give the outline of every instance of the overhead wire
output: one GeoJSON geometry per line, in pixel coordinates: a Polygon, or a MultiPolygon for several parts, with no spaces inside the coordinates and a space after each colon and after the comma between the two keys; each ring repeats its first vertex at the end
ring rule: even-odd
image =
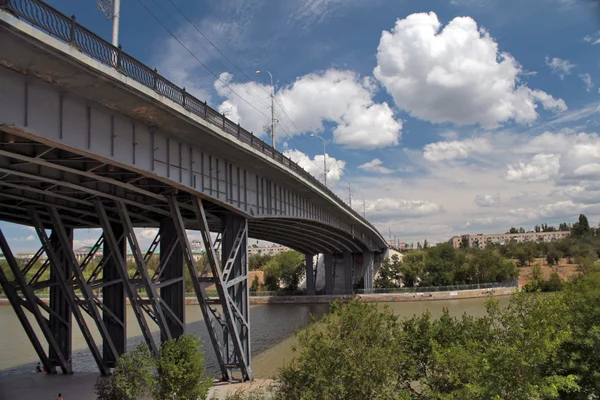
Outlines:
{"type": "MultiPolygon", "coordinates": [[[[231,86],[229,83],[224,81],[190,50],[143,2],[142,0],[137,0],[140,4],[157,22],[165,30],[201,65],[212,75],[228,89],[245,103],[265,117],[269,119],[269,116],[256,107],[235,90],[231,86]]],[[[271,94],[255,82],[214,44],[183,12],[172,0],[168,0],[172,5],[197,32],[230,63],[247,78],[267,94],[271,94]]],[[[273,95],[273,99],[295,129],[297,134],[304,138],[311,147],[318,151],[317,147],[306,136],[298,127],[277,98],[273,95]]],[[[283,118],[276,110],[275,114],[279,117],[279,126],[291,142],[300,150],[300,145],[293,139],[294,135],[287,131],[293,131],[283,120],[283,118]]],[[[184,27],[183,31],[189,36],[212,58],[223,68],[225,72],[229,72],[223,63],[217,58],[192,34],[184,27]]],[[[246,83],[232,79],[246,89],[249,93],[255,96],[264,106],[268,106],[261,97],[249,88],[246,83]]],[[[155,0],[151,0],[169,19],[176,19],[166,10],[155,0]]],[[[308,158],[320,171],[321,169],[325,175],[326,171],[312,158],[308,158]]]]}
{"type": "MultiPolygon", "coordinates": [[[[173,0],[168,0],[169,2],[177,11],[194,29],[197,32],[226,60],[236,69],[252,83],[268,95],[271,96],[271,93],[262,86],[257,83],[243,70],[232,60],[198,28],[176,4],[173,0]]],[[[273,99],[279,106],[281,110],[294,127],[296,131],[296,133],[303,137],[314,149],[318,151],[316,147],[297,126],[286,111],[283,105],[274,95],[273,99]]],[[[262,98],[252,91],[248,86],[248,85],[238,80],[235,81],[244,86],[248,91],[259,99],[264,106],[269,106],[263,102],[262,98]]],[[[207,48],[197,41],[206,52],[221,65],[225,71],[229,72],[225,66],[215,57],[211,55],[207,48]]],[[[279,117],[279,122],[282,123],[284,118],[275,110],[275,114],[279,117]]],[[[293,130],[288,127],[289,131],[293,130]]],[[[287,134],[288,138],[291,135],[287,134]]],[[[155,0],[152,1],[156,4],[155,0]]]]}

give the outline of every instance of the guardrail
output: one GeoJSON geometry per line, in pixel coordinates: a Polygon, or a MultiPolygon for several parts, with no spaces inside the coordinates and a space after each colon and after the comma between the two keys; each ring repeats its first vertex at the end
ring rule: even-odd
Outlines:
{"type": "Polygon", "coordinates": [[[0,9],[5,9],[36,27],[73,46],[89,56],[115,69],[134,80],[164,96],[181,106],[195,115],[221,128],[228,134],[258,150],[272,159],[299,174],[318,187],[337,202],[343,208],[378,233],[376,228],[342,200],[332,191],[292,160],[226,117],[189,93],[160,75],[156,69],[152,69],[123,51],[121,46],[116,47],[76,22],[76,16],[68,17],[41,0],[0,0],[0,9]]]}

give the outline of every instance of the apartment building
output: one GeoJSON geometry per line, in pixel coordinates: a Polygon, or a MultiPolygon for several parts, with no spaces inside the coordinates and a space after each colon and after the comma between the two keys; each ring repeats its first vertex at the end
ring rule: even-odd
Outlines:
{"type": "Polygon", "coordinates": [[[484,234],[453,236],[448,242],[455,248],[461,247],[461,243],[466,239],[467,247],[476,248],[485,248],[487,244],[493,244],[504,245],[512,241],[517,243],[532,242],[553,242],[571,235],[569,231],[560,231],[558,232],[536,232],[516,233],[494,234],[484,234]]]}
{"type": "Polygon", "coordinates": [[[248,246],[247,252],[249,256],[253,254],[264,255],[275,255],[292,250],[288,247],[279,245],[273,245],[271,246],[266,246],[258,247],[248,246]]]}

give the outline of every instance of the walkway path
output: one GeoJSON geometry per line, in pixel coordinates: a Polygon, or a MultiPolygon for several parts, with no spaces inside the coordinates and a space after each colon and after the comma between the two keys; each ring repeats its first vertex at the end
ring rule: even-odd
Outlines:
{"type": "MultiPolygon", "coordinates": [[[[65,400],[97,400],[94,391],[94,387],[98,374],[92,373],[78,373],[71,375],[48,375],[41,373],[32,373],[28,374],[9,376],[0,378],[0,400],[18,399],[19,400],[56,400],[59,391],[65,400]]],[[[273,381],[268,379],[258,379],[250,383],[231,383],[233,384],[222,383],[216,384],[209,393],[209,399],[214,395],[219,399],[224,399],[227,393],[231,391],[253,389],[263,386],[272,384],[273,381]]]]}

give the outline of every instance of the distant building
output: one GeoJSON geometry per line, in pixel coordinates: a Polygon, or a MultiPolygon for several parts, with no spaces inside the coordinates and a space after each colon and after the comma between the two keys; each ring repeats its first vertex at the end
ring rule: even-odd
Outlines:
{"type": "Polygon", "coordinates": [[[264,255],[275,255],[292,250],[288,247],[279,245],[274,245],[270,246],[255,247],[251,246],[247,248],[247,252],[248,256],[253,254],[264,255]]]}
{"type": "Polygon", "coordinates": [[[470,248],[484,248],[489,244],[493,244],[504,245],[512,241],[516,243],[535,242],[554,242],[560,239],[570,236],[570,231],[555,231],[553,232],[537,232],[517,233],[495,234],[484,234],[453,236],[448,242],[455,248],[459,248],[463,242],[470,248]]]}

